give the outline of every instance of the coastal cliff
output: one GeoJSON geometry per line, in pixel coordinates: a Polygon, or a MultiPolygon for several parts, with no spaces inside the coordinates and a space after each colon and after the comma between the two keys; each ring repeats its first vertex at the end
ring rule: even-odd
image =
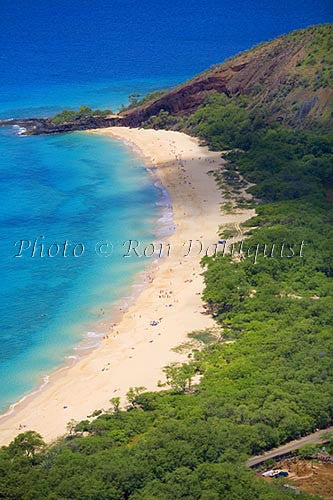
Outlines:
{"type": "Polygon", "coordinates": [[[59,133],[116,126],[125,126],[134,127],[151,126],[151,118],[158,116],[161,112],[177,118],[191,115],[201,106],[212,92],[224,95],[229,98],[246,97],[248,101],[248,110],[265,114],[267,122],[280,122],[296,128],[306,128],[316,125],[330,125],[333,121],[333,85],[331,69],[332,57],[330,49],[333,44],[333,24],[326,24],[300,30],[259,45],[207,70],[190,80],[155,98],[145,99],[135,107],[131,106],[116,115],[106,116],[89,116],[59,124],[54,122],[52,118],[12,120],[0,121],[0,125],[18,125],[27,129],[26,133],[31,135],[59,133]]]}
{"type": "Polygon", "coordinates": [[[162,110],[177,116],[190,115],[204,102],[208,94],[213,91],[224,94],[229,97],[236,96],[248,96],[251,107],[257,110],[263,107],[268,108],[271,121],[285,122],[290,125],[299,127],[311,125],[315,122],[327,124],[332,122],[332,112],[333,94],[331,69],[332,57],[330,50],[333,44],[333,24],[327,24],[296,31],[242,53],[204,72],[153,101],[123,113],[124,120],[128,126],[140,126],[162,110]]]}

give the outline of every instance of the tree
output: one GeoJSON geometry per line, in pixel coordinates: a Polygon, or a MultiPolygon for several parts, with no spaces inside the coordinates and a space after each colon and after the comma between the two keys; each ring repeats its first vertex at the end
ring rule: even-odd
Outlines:
{"type": "Polygon", "coordinates": [[[133,93],[129,95],[128,94],[128,98],[130,102],[130,106],[132,106],[134,107],[138,105],[139,101],[140,94],[138,93],[133,93]]]}
{"type": "Polygon", "coordinates": [[[76,113],[77,117],[80,118],[88,117],[93,115],[93,111],[91,107],[82,105],[84,106],[80,106],[77,112],[76,113]]]}
{"type": "Polygon", "coordinates": [[[163,370],[166,376],[166,381],[173,391],[183,393],[187,390],[187,391],[191,391],[191,383],[195,372],[195,368],[192,363],[179,365],[181,364],[174,362],[164,368],[163,370]]]}
{"type": "Polygon", "coordinates": [[[142,393],[146,391],[146,388],[142,386],[141,386],[133,388],[133,387],[130,388],[126,395],[128,403],[129,403],[130,407],[134,408],[136,407],[137,399],[142,393]]]}
{"type": "Polygon", "coordinates": [[[36,453],[41,452],[46,446],[45,442],[43,441],[42,436],[38,433],[34,431],[27,431],[27,432],[19,434],[14,440],[8,447],[8,450],[11,456],[23,455],[29,458],[34,459],[36,453]]]}
{"type": "Polygon", "coordinates": [[[110,399],[110,402],[112,406],[112,410],[113,414],[118,415],[120,412],[120,397],[114,397],[110,399]]]}
{"type": "Polygon", "coordinates": [[[78,423],[75,419],[71,419],[68,423],[66,427],[67,427],[67,430],[70,436],[73,436],[75,434],[75,430],[78,423]]]}
{"type": "Polygon", "coordinates": [[[53,117],[52,122],[56,125],[57,125],[74,121],[76,117],[76,112],[72,110],[64,110],[53,117]]]}

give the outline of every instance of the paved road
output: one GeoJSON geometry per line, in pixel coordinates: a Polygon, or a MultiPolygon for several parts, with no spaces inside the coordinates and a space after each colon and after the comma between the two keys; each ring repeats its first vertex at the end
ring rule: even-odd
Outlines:
{"type": "Polygon", "coordinates": [[[266,452],[260,455],[253,457],[248,460],[246,464],[248,467],[252,467],[261,463],[271,458],[279,457],[299,448],[307,444],[313,444],[322,443],[326,441],[322,439],[322,435],[328,433],[333,433],[333,425],[331,427],[315,432],[297,440],[292,441],[284,445],[266,452]]]}

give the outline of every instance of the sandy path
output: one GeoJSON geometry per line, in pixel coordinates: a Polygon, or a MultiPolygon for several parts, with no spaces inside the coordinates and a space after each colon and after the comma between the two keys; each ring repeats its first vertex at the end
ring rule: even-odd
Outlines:
{"type": "Polygon", "coordinates": [[[172,201],[176,231],[166,239],[171,244],[171,255],[162,259],[156,268],[152,282],[144,289],[116,327],[110,334],[99,347],[67,369],[51,374],[50,381],[43,389],[16,406],[15,411],[9,416],[0,418],[0,444],[7,444],[17,433],[30,429],[40,432],[46,441],[50,441],[66,432],[66,426],[70,419],[81,420],[98,408],[108,408],[110,397],[119,396],[123,399],[130,386],[143,386],[150,390],[156,389],[158,380],[163,380],[162,368],[170,362],[182,360],[182,356],[170,350],[187,339],[187,332],[214,326],[213,319],[204,314],[200,296],[203,289],[202,270],[199,263],[201,258],[195,251],[186,257],[182,257],[184,241],[200,239],[207,245],[217,241],[218,226],[222,223],[240,223],[254,213],[248,210],[238,214],[222,215],[220,209],[222,199],[212,176],[207,175],[207,171],[216,168],[222,161],[219,154],[199,145],[197,140],[178,132],[120,128],[111,128],[91,132],[125,140],[143,152],[148,164],[156,166],[156,173],[169,192],[172,201]],[[162,319],[157,326],[151,326],[149,321],[162,319]]]}

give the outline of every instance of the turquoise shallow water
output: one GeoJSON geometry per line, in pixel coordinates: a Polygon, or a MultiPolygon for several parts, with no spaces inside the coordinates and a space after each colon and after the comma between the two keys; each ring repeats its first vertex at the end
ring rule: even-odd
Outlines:
{"type": "MultiPolygon", "coordinates": [[[[0,256],[1,260],[0,341],[0,411],[38,385],[42,376],[61,364],[65,356],[78,353],[72,349],[102,316],[102,307],[108,315],[107,305],[127,294],[136,272],[145,267],[142,260],[127,261],[120,257],[100,258],[93,251],[94,243],[100,239],[121,240],[138,235],[142,239],[150,240],[158,211],[156,204],[159,194],[139,160],[122,145],[100,137],[77,134],[55,137],[24,138],[15,136],[11,129],[0,129],[0,256]],[[13,243],[20,239],[32,240],[43,235],[47,245],[66,240],[85,243],[86,250],[82,258],[47,259],[23,257],[15,259],[13,243]]],[[[302,0],[271,2],[243,0],[231,2],[211,0],[186,2],[179,0],[140,1],[90,0],[58,0],[54,2],[0,1],[0,35],[1,45],[0,118],[39,116],[49,116],[65,108],[76,108],[81,105],[118,109],[130,93],[144,93],[174,85],[240,51],[294,29],[331,20],[329,0],[302,0]]],[[[97,337],[90,336],[88,341],[95,342],[97,337]]]]}
{"type": "MultiPolygon", "coordinates": [[[[149,242],[154,239],[157,219],[160,213],[161,192],[153,183],[141,160],[119,141],[81,132],[50,137],[18,137],[10,127],[0,130],[0,195],[2,214],[0,226],[1,288],[0,313],[1,335],[0,366],[0,409],[4,409],[24,394],[38,386],[43,376],[63,362],[65,356],[82,354],[72,348],[84,338],[87,345],[95,344],[98,339],[94,334],[96,322],[113,316],[109,305],[128,293],[137,272],[143,270],[148,259],[125,258],[122,243],[131,238],[149,242]],[[107,258],[96,252],[96,243],[105,240],[114,243],[114,253],[107,258]],[[53,242],[62,247],[58,255],[52,259],[46,255],[53,242]],[[84,253],[75,259],[72,254],[75,243],[84,244],[84,253]],[[31,246],[18,257],[21,240],[31,241],[31,246]],[[63,257],[63,243],[68,240],[67,257],[63,257]],[[38,239],[34,258],[32,254],[33,243],[38,239]],[[41,242],[45,247],[41,258],[41,242]]],[[[82,246],[77,246],[77,255],[82,251],[82,246]]],[[[51,256],[58,247],[52,246],[51,256]]]]}

